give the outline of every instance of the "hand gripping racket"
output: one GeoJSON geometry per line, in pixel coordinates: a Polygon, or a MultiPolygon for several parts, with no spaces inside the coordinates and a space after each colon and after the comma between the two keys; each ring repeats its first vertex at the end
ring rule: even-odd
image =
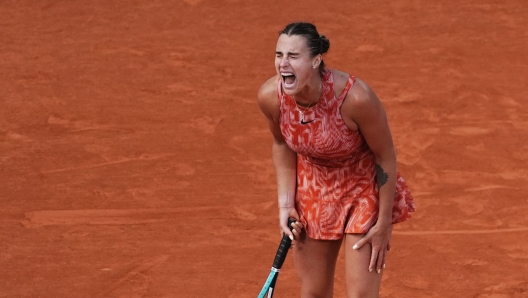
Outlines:
{"type": "MultiPolygon", "coordinates": [[[[271,271],[258,297],[259,298],[272,298],[276,282],[281,268],[285,260],[288,251],[291,245],[292,240],[284,233],[278,249],[272,266],[271,271]]],[[[288,226],[291,230],[291,224],[295,222],[295,219],[289,218],[288,222],[288,226]]]]}

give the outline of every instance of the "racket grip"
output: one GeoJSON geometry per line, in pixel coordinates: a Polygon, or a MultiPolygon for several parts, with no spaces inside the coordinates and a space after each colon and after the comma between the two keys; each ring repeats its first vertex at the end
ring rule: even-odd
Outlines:
{"type": "MultiPolygon", "coordinates": [[[[284,234],[281,241],[277,252],[273,263],[273,268],[277,269],[281,269],[282,266],[284,262],[288,251],[291,245],[292,240],[290,239],[288,235],[284,234]]],[[[291,224],[297,221],[293,218],[289,218],[288,221],[288,227],[292,230],[291,224]]]]}

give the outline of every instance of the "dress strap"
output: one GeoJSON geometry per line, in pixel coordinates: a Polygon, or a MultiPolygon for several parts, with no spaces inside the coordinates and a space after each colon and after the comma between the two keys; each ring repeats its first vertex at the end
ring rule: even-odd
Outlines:
{"type": "Polygon", "coordinates": [[[338,97],[337,96],[338,101],[343,101],[346,96],[348,92],[353,86],[355,84],[356,78],[355,76],[349,76],[349,78],[346,85],[338,97]]]}
{"type": "Polygon", "coordinates": [[[282,95],[282,81],[280,77],[279,77],[277,81],[277,93],[280,98],[282,95]]]}

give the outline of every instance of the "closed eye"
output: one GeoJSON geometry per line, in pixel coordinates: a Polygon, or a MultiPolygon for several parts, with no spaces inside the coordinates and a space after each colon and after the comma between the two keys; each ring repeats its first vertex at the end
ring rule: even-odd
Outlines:
{"type": "MultiPolygon", "coordinates": [[[[289,60],[290,59],[297,59],[299,58],[299,54],[297,53],[288,53],[286,54],[289,60]]],[[[276,52],[276,56],[277,58],[281,58],[283,57],[283,53],[279,52],[276,52]]]]}

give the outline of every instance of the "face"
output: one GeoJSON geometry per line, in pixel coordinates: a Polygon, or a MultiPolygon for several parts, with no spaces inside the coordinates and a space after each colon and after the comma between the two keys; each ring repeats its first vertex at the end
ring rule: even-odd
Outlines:
{"type": "Polygon", "coordinates": [[[276,48],[275,65],[276,70],[283,80],[283,88],[285,93],[289,95],[297,94],[311,82],[312,82],[315,75],[318,75],[318,69],[320,61],[320,54],[312,58],[304,36],[296,35],[289,36],[285,34],[281,34],[278,39],[276,48]]]}

